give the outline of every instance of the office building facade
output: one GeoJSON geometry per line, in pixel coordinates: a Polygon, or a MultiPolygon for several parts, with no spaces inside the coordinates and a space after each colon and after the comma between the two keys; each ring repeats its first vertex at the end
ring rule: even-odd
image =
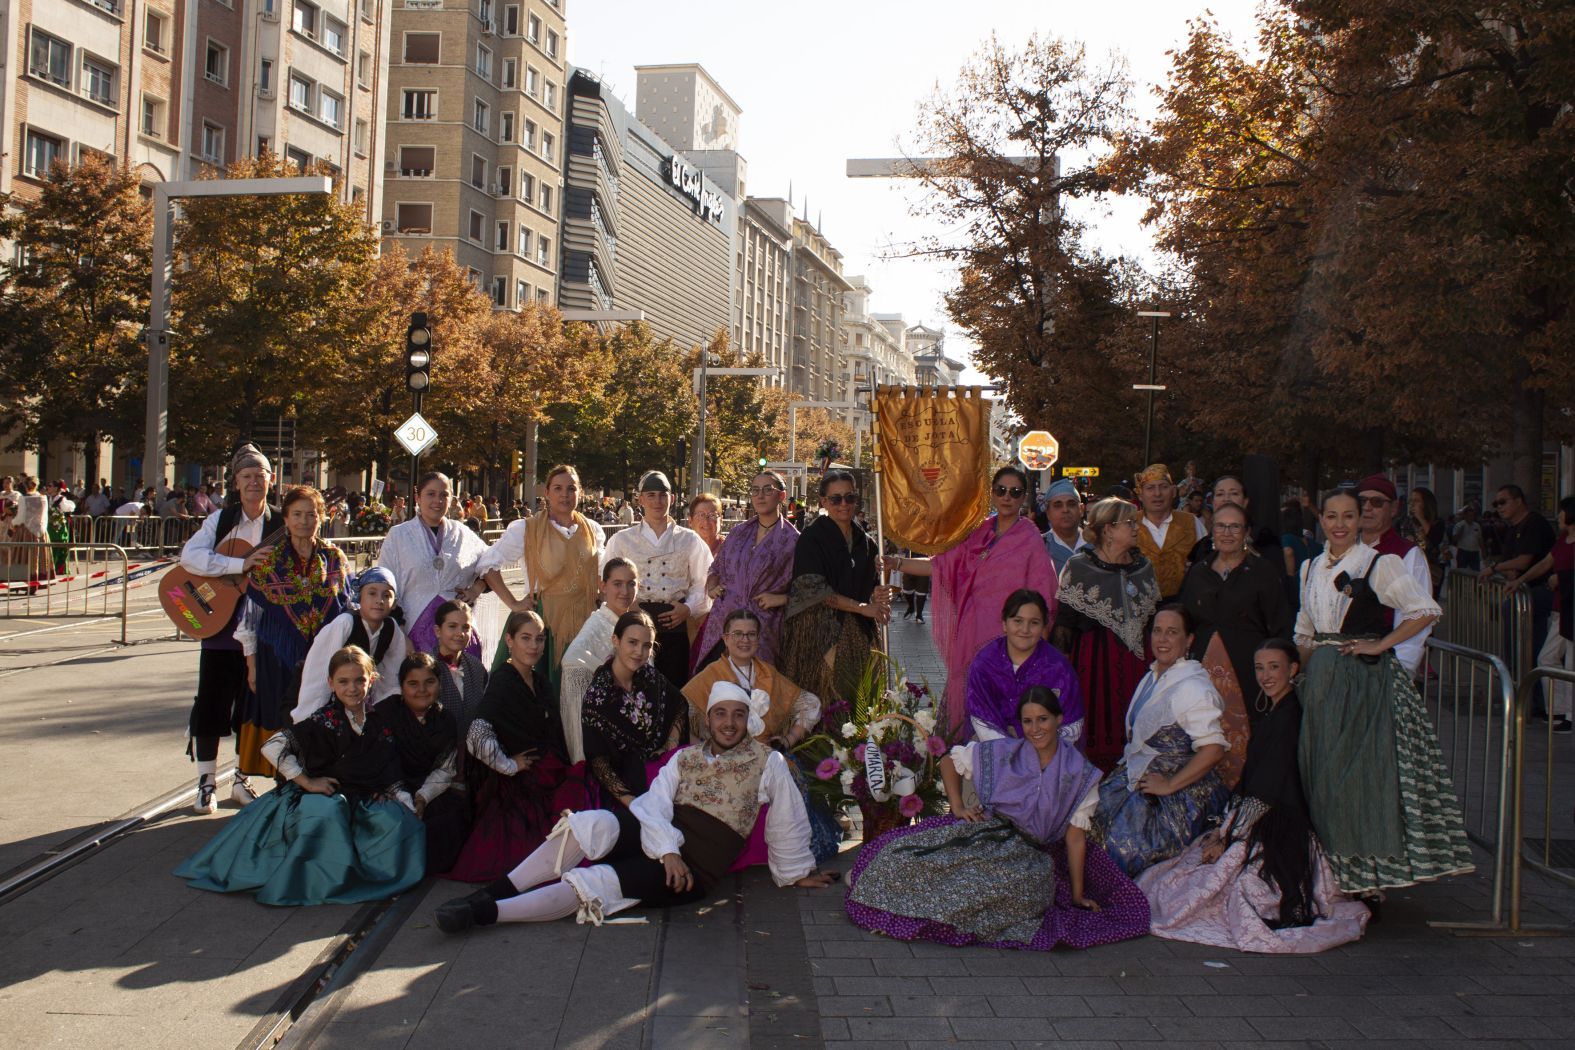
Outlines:
{"type": "Polygon", "coordinates": [[[758,355],[763,365],[781,370],[779,375],[766,380],[775,387],[789,382],[793,305],[792,255],[793,241],[791,205],[785,199],[748,197],[740,203],[735,251],[732,343],[746,356],[758,355]]]}
{"type": "Polygon", "coordinates": [[[842,272],[842,256],[808,219],[794,218],[792,260],[793,300],[789,386],[792,391],[810,400],[846,400],[845,362],[842,347],[843,296],[853,288],[842,272]]]}

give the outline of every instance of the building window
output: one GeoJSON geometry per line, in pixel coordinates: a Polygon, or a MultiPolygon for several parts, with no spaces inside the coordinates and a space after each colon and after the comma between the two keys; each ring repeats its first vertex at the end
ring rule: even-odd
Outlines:
{"type": "Polygon", "coordinates": [[[304,172],[312,165],[312,154],[293,146],[287,146],[285,152],[285,159],[287,164],[300,172],[304,172]]]}
{"type": "Polygon", "coordinates": [[[344,99],[327,91],[319,92],[320,99],[319,116],[322,121],[337,129],[342,128],[344,99]]]}
{"type": "Polygon", "coordinates": [[[502,63],[502,86],[506,88],[516,87],[518,63],[516,58],[505,58],[502,63]]]}
{"type": "Polygon", "coordinates": [[[204,73],[206,79],[222,86],[227,85],[229,52],[228,48],[209,39],[206,46],[204,73]]]}
{"type": "Polygon", "coordinates": [[[495,175],[496,180],[495,191],[497,196],[509,196],[512,191],[512,168],[507,166],[498,166],[495,175]]]}
{"type": "Polygon", "coordinates": [[[484,218],[480,212],[473,210],[469,212],[468,235],[469,239],[479,245],[483,243],[484,232],[484,218]]]}
{"type": "Polygon", "coordinates": [[[506,111],[500,114],[500,121],[499,142],[512,142],[514,137],[515,113],[506,111]]]}
{"type": "Polygon", "coordinates": [[[526,172],[521,172],[520,198],[528,203],[533,200],[535,181],[532,175],[526,172]]]}
{"type": "Polygon", "coordinates": [[[353,147],[358,156],[367,156],[369,137],[369,122],[362,118],[356,118],[354,124],[353,147]]]}
{"type": "Polygon", "coordinates": [[[543,182],[540,188],[539,202],[539,206],[541,210],[550,214],[552,212],[553,196],[553,187],[543,182]]]}
{"type": "Polygon", "coordinates": [[[550,268],[551,264],[551,246],[552,242],[550,238],[543,236],[538,236],[537,241],[537,261],[539,265],[550,268]]]}
{"type": "Polygon", "coordinates": [[[202,126],[201,135],[201,159],[212,164],[222,163],[224,150],[225,129],[205,119],[202,126]]]}
{"type": "Polygon", "coordinates": [[[84,55],[82,61],[82,91],[91,100],[105,106],[116,106],[116,68],[108,63],[93,57],[84,55]]]}
{"type": "Polygon", "coordinates": [[[504,8],[504,24],[503,31],[506,36],[519,36],[520,7],[512,5],[504,8]]]}
{"type": "Polygon", "coordinates": [[[358,5],[360,16],[366,22],[374,22],[374,15],[373,0],[359,0],[358,5]]]}
{"type": "Polygon", "coordinates": [[[472,154],[472,167],[470,179],[473,187],[483,190],[487,190],[486,174],[487,162],[482,156],[472,154]]]}
{"type": "Polygon", "coordinates": [[[551,82],[544,82],[544,104],[549,111],[557,112],[557,86],[551,82]]]}
{"type": "Polygon", "coordinates": [[[511,240],[510,236],[511,230],[509,221],[497,221],[496,226],[496,251],[505,253],[509,251],[511,240]]]}
{"type": "Polygon", "coordinates": [[[142,134],[154,138],[162,138],[165,125],[165,104],[163,100],[147,95],[143,95],[141,104],[140,129],[142,134]]]}
{"type": "Polygon", "coordinates": [[[417,90],[407,89],[403,91],[402,108],[402,117],[406,120],[434,120],[437,115],[437,92],[433,90],[417,90]]]}
{"type": "Polygon", "coordinates": [[[474,98],[474,106],[473,127],[475,131],[484,135],[488,134],[490,125],[490,107],[479,98],[474,98]]]}
{"type": "Polygon", "coordinates": [[[492,0],[478,0],[477,4],[478,18],[484,25],[492,23],[493,18],[493,4],[492,0]]]}
{"type": "Polygon", "coordinates": [[[493,52],[484,46],[478,44],[476,49],[475,70],[477,74],[488,81],[492,80],[493,58],[493,52]]]}
{"type": "Polygon", "coordinates": [[[467,280],[471,285],[479,288],[481,283],[482,275],[480,271],[472,267],[467,269],[467,280]]]}
{"type": "Polygon", "coordinates": [[[524,131],[522,143],[527,151],[534,151],[536,146],[537,126],[533,121],[526,119],[524,123],[524,131]]]}
{"type": "Polygon", "coordinates": [[[507,306],[506,293],[507,295],[507,278],[504,276],[495,276],[492,285],[492,300],[494,305],[501,308],[507,306]]]}
{"type": "Polygon", "coordinates": [[[548,300],[548,294],[546,289],[542,288],[538,288],[536,291],[536,302],[539,304],[546,304],[548,300]]]}
{"type": "Polygon", "coordinates": [[[69,88],[71,80],[71,46],[33,27],[29,55],[29,74],[69,88]]]}
{"type": "Polygon", "coordinates": [[[346,53],[347,25],[333,18],[324,16],[322,23],[322,43],[329,50],[343,57],[346,53]]]}
{"type": "Polygon", "coordinates": [[[372,55],[366,51],[359,51],[357,59],[357,85],[362,88],[370,88],[372,76],[372,55]]]}
{"type": "Polygon", "coordinates": [[[526,37],[533,44],[539,44],[542,25],[540,18],[534,15],[529,15],[527,21],[527,26],[526,37]]]}
{"type": "Polygon", "coordinates": [[[400,146],[399,161],[400,174],[405,177],[431,177],[435,169],[435,146],[400,146]]]}
{"type": "Polygon", "coordinates": [[[52,166],[58,161],[64,161],[66,144],[62,139],[29,129],[26,134],[24,169],[26,174],[39,178],[49,177],[52,166]]]}
{"type": "Polygon", "coordinates": [[[319,23],[320,13],[318,8],[314,5],[301,0],[295,0],[293,8],[293,18],[292,25],[294,30],[310,39],[316,39],[319,23]]]}
{"type": "Polygon", "coordinates": [[[396,231],[403,234],[431,234],[433,205],[429,203],[420,204],[400,202],[396,204],[396,231]]]}
{"type": "Polygon", "coordinates": [[[559,45],[559,36],[554,30],[548,30],[547,37],[546,51],[549,56],[556,59],[558,55],[559,45]]]}
{"type": "Polygon", "coordinates": [[[555,137],[550,133],[543,131],[541,138],[541,156],[550,163],[556,163],[555,152],[555,137]]]}
{"type": "Polygon", "coordinates": [[[540,75],[538,71],[532,67],[527,66],[525,80],[525,91],[533,97],[537,97],[539,93],[540,75]]]}
{"type": "Polygon", "coordinates": [[[531,295],[531,288],[529,284],[522,280],[516,280],[515,287],[515,306],[522,309],[530,303],[531,295]]]}
{"type": "Polygon", "coordinates": [[[152,10],[148,10],[145,17],[144,36],[144,47],[157,54],[163,55],[167,53],[166,46],[166,18],[160,13],[152,10]]]}
{"type": "Polygon", "coordinates": [[[404,35],[404,64],[438,64],[440,60],[441,33],[411,32],[404,35]]]}
{"type": "Polygon", "coordinates": [[[311,102],[313,85],[311,81],[292,71],[290,77],[288,103],[290,108],[306,113],[312,113],[312,106],[311,102]]]}
{"type": "Polygon", "coordinates": [[[518,229],[517,248],[517,253],[520,257],[529,259],[532,243],[532,231],[522,224],[518,229]]]}
{"type": "Polygon", "coordinates": [[[257,140],[257,148],[256,155],[260,157],[268,155],[271,151],[271,139],[266,136],[259,136],[257,140]]]}

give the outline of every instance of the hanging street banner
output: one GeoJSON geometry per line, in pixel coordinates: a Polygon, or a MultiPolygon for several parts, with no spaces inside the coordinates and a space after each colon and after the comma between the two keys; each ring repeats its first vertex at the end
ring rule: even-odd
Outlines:
{"type": "Polygon", "coordinates": [[[946,550],[960,542],[989,511],[988,478],[990,463],[989,424],[991,406],[980,387],[924,389],[890,387],[877,391],[874,408],[880,453],[884,534],[899,546],[926,555],[946,550]]]}

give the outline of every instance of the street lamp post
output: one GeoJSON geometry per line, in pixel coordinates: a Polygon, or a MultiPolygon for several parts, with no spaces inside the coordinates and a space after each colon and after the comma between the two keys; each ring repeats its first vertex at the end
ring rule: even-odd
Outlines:
{"type": "Polygon", "coordinates": [[[1157,383],[1157,347],[1160,318],[1171,318],[1171,313],[1164,311],[1138,311],[1137,316],[1150,318],[1152,322],[1151,351],[1149,365],[1149,380],[1147,384],[1133,384],[1133,390],[1148,391],[1147,417],[1143,458],[1142,462],[1145,466],[1152,461],[1151,450],[1155,408],[1155,395],[1165,390],[1167,386],[1157,383]]]}
{"type": "Polygon", "coordinates": [[[187,198],[295,195],[325,195],[333,193],[332,179],[326,175],[291,178],[221,179],[161,182],[153,184],[154,214],[150,316],[146,339],[149,351],[143,482],[156,485],[162,479],[168,444],[169,353],[168,292],[171,227],[171,205],[174,200],[187,198]]]}
{"type": "Polygon", "coordinates": [[[779,376],[782,369],[763,367],[710,367],[711,353],[703,351],[700,366],[694,369],[694,384],[699,406],[694,462],[691,469],[693,474],[689,488],[691,499],[699,494],[704,488],[707,411],[707,380],[709,375],[730,376],[779,376]]]}

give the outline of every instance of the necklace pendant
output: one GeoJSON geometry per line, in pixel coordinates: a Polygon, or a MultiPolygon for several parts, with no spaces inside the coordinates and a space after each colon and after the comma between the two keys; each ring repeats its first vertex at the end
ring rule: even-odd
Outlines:
{"type": "Polygon", "coordinates": [[[433,558],[432,566],[434,570],[442,571],[444,565],[444,559],[440,556],[433,558]]]}

